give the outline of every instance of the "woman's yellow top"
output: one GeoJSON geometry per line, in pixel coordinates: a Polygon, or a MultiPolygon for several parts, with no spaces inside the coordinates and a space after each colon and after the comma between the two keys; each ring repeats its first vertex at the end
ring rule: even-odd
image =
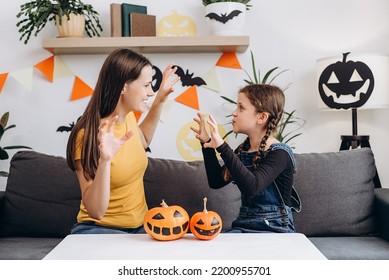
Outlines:
{"type": "MultiPolygon", "coordinates": [[[[114,135],[119,138],[123,136],[127,131],[132,130],[135,134],[126,142],[125,142],[118,152],[113,158],[111,162],[110,193],[109,205],[104,216],[101,220],[97,220],[90,217],[82,201],[80,205],[80,210],[77,217],[78,222],[93,222],[98,225],[126,228],[135,228],[142,225],[145,213],[148,210],[144,192],[143,178],[148,163],[148,159],[140,138],[138,127],[134,114],[131,112],[126,116],[124,124],[115,124],[114,131],[114,135]]],[[[82,140],[84,135],[84,130],[81,130],[77,137],[75,160],[81,159],[82,140]]]]}

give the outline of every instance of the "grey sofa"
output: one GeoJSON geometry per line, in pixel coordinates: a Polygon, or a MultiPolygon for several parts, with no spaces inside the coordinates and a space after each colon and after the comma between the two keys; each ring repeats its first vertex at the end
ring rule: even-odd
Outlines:
{"type": "MultiPolygon", "coordinates": [[[[299,193],[302,203],[302,212],[293,214],[297,231],[306,234],[314,245],[329,259],[389,259],[389,189],[375,188],[373,180],[376,169],[371,149],[363,148],[353,150],[330,153],[318,153],[296,154],[298,169],[295,178],[295,186],[299,193]]],[[[67,235],[75,222],[80,200],[80,191],[75,174],[68,169],[64,158],[31,151],[22,151],[15,154],[11,161],[10,172],[5,192],[0,192],[0,259],[41,259],[67,235]]],[[[147,201],[150,207],[158,206],[163,198],[169,205],[180,205],[188,211],[189,215],[202,210],[203,197],[208,197],[208,209],[218,212],[223,220],[223,229],[228,228],[237,214],[240,204],[240,194],[236,187],[232,184],[222,189],[214,190],[209,189],[202,161],[187,162],[174,160],[149,158],[149,164],[145,176],[145,188],[147,201]]]]}

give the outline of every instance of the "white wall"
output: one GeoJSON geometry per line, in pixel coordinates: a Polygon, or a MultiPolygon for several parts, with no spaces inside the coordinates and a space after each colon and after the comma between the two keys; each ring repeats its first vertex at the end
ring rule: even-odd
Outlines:
{"type": "MultiPolygon", "coordinates": [[[[278,80],[281,86],[293,82],[286,92],[287,101],[286,109],[290,111],[296,109],[299,116],[307,121],[300,137],[295,140],[295,153],[322,152],[338,151],[340,144],[340,135],[351,133],[351,111],[323,112],[317,108],[318,93],[316,86],[315,61],[319,58],[338,55],[344,52],[369,52],[387,54],[389,43],[389,24],[386,13],[389,9],[389,2],[385,0],[274,0],[270,1],[252,0],[253,7],[247,14],[247,33],[251,38],[248,52],[238,55],[241,65],[251,72],[249,49],[254,52],[258,65],[265,71],[275,66],[292,70],[278,80]]],[[[11,77],[8,78],[0,95],[0,114],[10,110],[10,123],[18,126],[8,131],[1,143],[1,146],[19,144],[31,146],[36,151],[56,155],[64,156],[68,133],[56,132],[57,127],[76,120],[85,108],[89,98],[69,102],[74,77],[56,79],[50,84],[38,71],[34,70],[31,92],[11,77]]],[[[41,47],[41,38],[56,36],[56,30],[52,22],[36,37],[32,37],[27,46],[18,40],[19,36],[16,25],[19,6],[27,0],[14,0],[7,3],[8,9],[0,9],[0,24],[2,36],[0,47],[0,73],[16,71],[34,65],[52,55],[41,47]]],[[[359,134],[370,134],[370,142],[375,155],[381,180],[384,186],[389,186],[389,175],[384,168],[389,155],[385,143],[389,133],[387,122],[389,115],[388,109],[358,111],[359,134]]],[[[176,135],[181,127],[195,116],[196,111],[175,102],[163,122],[159,126],[151,147],[153,157],[181,159],[176,147],[176,135]]],[[[178,0],[148,1],[133,0],[124,2],[148,6],[148,13],[156,15],[158,20],[175,9],[181,14],[188,15],[196,21],[199,35],[209,34],[204,18],[201,0],[182,1],[178,0]]],[[[186,67],[200,77],[212,68],[221,54],[146,54],[160,69],[170,62],[186,67]]],[[[100,67],[107,55],[60,55],[73,72],[92,87],[94,87],[100,67]]],[[[202,88],[198,88],[201,111],[205,113],[212,112],[220,122],[226,122],[226,112],[221,106],[223,102],[215,92],[202,88]]],[[[234,98],[238,88],[244,85],[243,80],[246,76],[243,71],[220,68],[217,70],[221,78],[223,94],[234,98]]],[[[101,36],[110,36],[109,1],[85,0],[99,12],[104,31],[101,36]]],[[[0,170],[7,170],[10,162],[2,160],[0,164],[0,170]]],[[[178,85],[172,98],[186,89],[178,85]]],[[[231,137],[229,142],[234,146],[241,140],[231,137]]],[[[0,189],[5,187],[5,179],[0,177],[0,189]]]]}

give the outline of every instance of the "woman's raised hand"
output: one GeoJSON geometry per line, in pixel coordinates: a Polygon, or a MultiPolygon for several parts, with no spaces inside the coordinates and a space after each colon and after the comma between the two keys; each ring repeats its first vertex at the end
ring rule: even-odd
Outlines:
{"type": "Polygon", "coordinates": [[[118,118],[117,115],[113,117],[102,122],[101,123],[98,130],[98,140],[99,144],[100,158],[106,160],[111,160],[113,157],[119,150],[124,143],[132,137],[134,133],[132,130],[127,132],[120,138],[116,138],[114,135],[114,126],[118,118]]]}
{"type": "Polygon", "coordinates": [[[172,78],[175,73],[177,69],[177,67],[173,67],[173,64],[169,64],[165,69],[163,72],[163,75],[159,90],[158,91],[158,95],[161,99],[162,102],[165,101],[169,94],[173,92],[174,90],[174,86],[180,79],[180,77],[172,78]]]}

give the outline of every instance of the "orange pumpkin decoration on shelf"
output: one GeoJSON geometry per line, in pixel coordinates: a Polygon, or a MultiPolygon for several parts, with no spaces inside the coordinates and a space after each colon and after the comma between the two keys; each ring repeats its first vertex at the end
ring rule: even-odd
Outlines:
{"type": "Polygon", "coordinates": [[[189,216],[185,209],[179,206],[168,206],[163,199],[160,207],[155,207],[147,211],[144,218],[144,227],[146,232],[154,238],[158,240],[165,241],[178,239],[185,235],[189,228],[189,216]]]}
{"type": "Polygon", "coordinates": [[[220,216],[216,212],[212,211],[208,211],[206,207],[207,199],[205,196],[204,201],[204,208],[203,212],[198,212],[193,215],[190,221],[190,229],[193,235],[199,239],[204,240],[208,240],[212,239],[218,235],[221,231],[222,227],[222,220],[220,216]]]}

